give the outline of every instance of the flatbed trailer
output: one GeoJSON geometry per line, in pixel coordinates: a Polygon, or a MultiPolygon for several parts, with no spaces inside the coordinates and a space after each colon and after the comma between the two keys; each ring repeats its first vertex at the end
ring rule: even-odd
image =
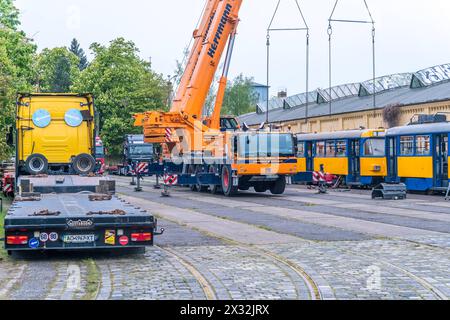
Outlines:
{"type": "Polygon", "coordinates": [[[75,250],[144,248],[154,244],[154,236],[163,233],[157,231],[157,220],[149,213],[126,202],[115,195],[115,181],[102,177],[60,176],[34,177],[26,176],[18,179],[17,183],[21,191],[16,197],[5,218],[5,249],[10,253],[17,251],[75,250]]]}

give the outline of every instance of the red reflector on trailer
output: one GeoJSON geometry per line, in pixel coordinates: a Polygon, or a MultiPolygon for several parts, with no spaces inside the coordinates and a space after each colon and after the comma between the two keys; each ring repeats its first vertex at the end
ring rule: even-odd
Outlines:
{"type": "Polygon", "coordinates": [[[10,245],[26,245],[28,242],[28,236],[8,236],[7,239],[7,244],[10,245]]]}
{"type": "Polygon", "coordinates": [[[151,241],[152,239],[152,234],[150,233],[133,233],[131,236],[131,241],[134,242],[144,242],[151,241]]]}

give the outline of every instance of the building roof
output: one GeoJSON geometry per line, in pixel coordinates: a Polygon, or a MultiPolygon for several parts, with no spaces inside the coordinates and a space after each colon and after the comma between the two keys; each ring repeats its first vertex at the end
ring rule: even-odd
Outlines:
{"type": "Polygon", "coordinates": [[[253,87],[260,87],[267,88],[267,85],[262,84],[254,82],[252,82],[251,85],[253,87]]]}
{"type": "MultiPolygon", "coordinates": [[[[428,68],[414,73],[395,74],[375,79],[376,109],[382,109],[389,104],[398,104],[404,106],[421,104],[433,102],[450,100],[450,64],[428,68]]],[[[330,89],[318,89],[308,94],[301,94],[282,99],[276,98],[269,100],[269,122],[274,123],[286,122],[305,119],[308,111],[309,118],[329,115],[330,89]]],[[[373,94],[374,90],[373,79],[359,84],[352,84],[337,86],[331,88],[332,115],[373,110],[373,94]]],[[[266,122],[266,115],[267,101],[257,105],[257,112],[243,115],[239,118],[242,123],[244,122],[251,126],[266,122]]]]}

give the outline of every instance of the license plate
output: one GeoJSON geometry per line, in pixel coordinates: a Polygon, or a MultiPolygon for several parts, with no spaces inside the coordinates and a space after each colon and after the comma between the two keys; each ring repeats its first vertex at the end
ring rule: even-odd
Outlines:
{"type": "Polygon", "coordinates": [[[63,241],[66,243],[78,243],[76,244],[83,243],[91,243],[95,242],[95,235],[66,235],[63,237],[63,241]]]}

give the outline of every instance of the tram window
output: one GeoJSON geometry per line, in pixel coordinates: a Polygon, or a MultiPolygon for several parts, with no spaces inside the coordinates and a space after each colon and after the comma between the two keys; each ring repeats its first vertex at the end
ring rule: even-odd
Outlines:
{"type": "Polygon", "coordinates": [[[327,141],[326,144],[326,156],[329,157],[335,157],[336,155],[336,146],[335,141],[327,141]]]}
{"type": "Polygon", "coordinates": [[[347,152],[347,144],[345,140],[336,141],[336,156],[339,157],[345,157],[347,152]]]}
{"type": "Polygon", "coordinates": [[[404,137],[400,137],[400,154],[409,156],[410,155],[414,155],[414,137],[412,136],[402,136],[404,137]]]}
{"type": "Polygon", "coordinates": [[[431,148],[430,141],[430,136],[417,136],[416,139],[416,155],[422,156],[429,155],[430,155],[431,148]]]}
{"type": "Polygon", "coordinates": [[[317,157],[325,157],[325,142],[317,142],[316,145],[316,152],[315,152],[317,157]]]}
{"type": "Polygon", "coordinates": [[[305,143],[303,142],[299,142],[298,145],[298,157],[305,157],[305,143]]]}
{"type": "Polygon", "coordinates": [[[367,139],[364,144],[364,148],[363,152],[364,156],[373,157],[381,157],[385,156],[385,143],[384,139],[367,139]]]}

